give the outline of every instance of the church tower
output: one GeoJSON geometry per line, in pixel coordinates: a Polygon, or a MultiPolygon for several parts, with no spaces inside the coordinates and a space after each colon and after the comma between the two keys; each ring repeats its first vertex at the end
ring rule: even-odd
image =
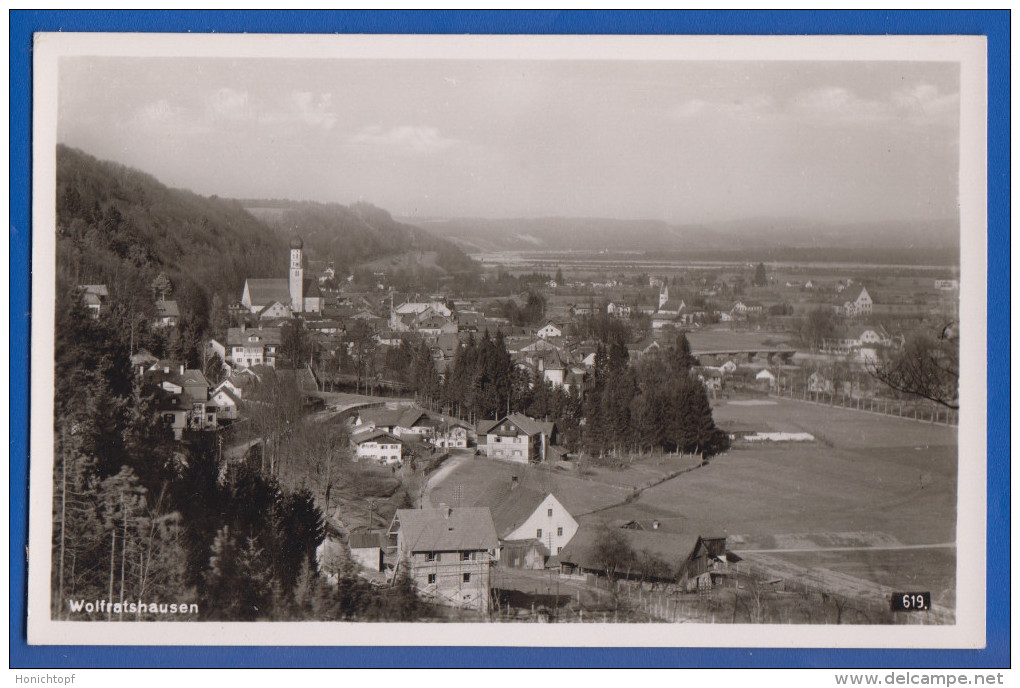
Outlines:
{"type": "Polygon", "coordinates": [[[300,313],[304,311],[303,284],[303,241],[298,235],[291,240],[290,249],[289,291],[291,299],[291,311],[295,313],[300,313]]]}
{"type": "Polygon", "coordinates": [[[660,310],[669,299],[668,285],[667,287],[664,283],[660,290],[659,301],[658,307],[660,310]]]}

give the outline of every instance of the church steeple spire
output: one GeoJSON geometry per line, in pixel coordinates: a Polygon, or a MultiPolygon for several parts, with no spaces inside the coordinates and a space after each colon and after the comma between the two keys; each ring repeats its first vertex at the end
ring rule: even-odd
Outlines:
{"type": "Polygon", "coordinates": [[[303,280],[303,241],[299,236],[295,235],[290,242],[290,259],[289,282],[289,291],[291,299],[291,310],[295,313],[300,313],[304,311],[303,280]]]}

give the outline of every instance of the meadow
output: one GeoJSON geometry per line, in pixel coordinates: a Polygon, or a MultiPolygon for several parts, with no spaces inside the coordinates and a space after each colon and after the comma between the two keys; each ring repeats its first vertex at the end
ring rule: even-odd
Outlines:
{"type": "Polygon", "coordinates": [[[601,470],[585,478],[572,472],[506,464],[479,458],[465,463],[432,492],[432,502],[454,503],[457,493],[467,506],[494,480],[509,481],[514,474],[525,484],[553,492],[580,522],[661,519],[665,530],[727,535],[732,551],[791,565],[788,570],[809,572],[811,580],[849,582],[852,589],[911,587],[930,590],[940,605],[951,607],[955,598],[957,487],[957,430],[951,427],[789,400],[767,399],[749,405],[740,400],[723,400],[713,409],[717,423],[765,431],[809,432],[816,436],[816,442],[736,446],[700,467],[635,493],[633,489],[680,466],[682,459],[645,459],[622,471],[601,470]]]}

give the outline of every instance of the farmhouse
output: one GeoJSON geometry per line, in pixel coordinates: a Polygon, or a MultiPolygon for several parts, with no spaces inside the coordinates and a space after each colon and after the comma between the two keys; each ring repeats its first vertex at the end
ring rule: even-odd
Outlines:
{"type": "Polygon", "coordinates": [[[598,578],[608,576],[607,570],[615,569],[612,574],[617,578],[630,578],[672,583],[680,583],[687,562],[694,552],[698,542],[697,535],[668,533],[656,530],[615,529],[585,525],[579,528],[574,537],[559,554],[560,575],[585,578],[590,584],[594,584],[598,578]],[[608,562],[599,555],[600,541],[607,537],[612,537],[624,543],[625,551],[618,562],[608,562]]]}
{"type": "Polygon", "coordinates": [[[277,355],[281,342],[281,330],[277,328],[267,328],[249,329],[243,325],[239,328],[228,328],[226,344],[227,362],[238,368],[245,368],[258,365],[264,365],[275,367],[277,355]]]}
{"type": "Polygon", "coordinates": [[[539,463],[545,460],[548,449],[555,441],[556,429],[554,423],[537,421],[519,413],[515,413],[496,421],[482,421],[477,428],[479,449],[483,449],[488,457],[519,463],[539,463]]]}
{"type": "Polygon", "coordinates": [[[369,431],[352,435],[350,440],[355,450],[356,460],[371,459],[385,465],[398,466],[402,465],[402,443],[398,438],[382,430],[369,430],[369,431]]]}
{"type": "Polygon", "coordinates": [[[180,313],[177,302],[172,300],[168,301],[164,300],[160,300],[155,303],[156,316],[152,324],[153,328],[159,328],[178,327],[180,320],[180,313]]]}
{"type": "Polygon", "coordinates": [[[874,303],[866,288],[862,286],[861,290],[856,298],[851,301],[845,301],[841,307],[837,307],[837,310],[847,317],[856,317],[864,315],[872,315],[874,303]]]}
{"type": "Polygon", "coordinates": [[[537,336],[543,339],[547,339],[551,337],[561,337],[564,333],[564,328],[550,321],[537,331],[537,336]]]}
{"type": "Polygon", "coordinates": [[[725,536],[700,536],[688,533],[671,533],[656,529],[616,528],[581,526],[575,536],[559,555],[561,576],[582,577],[592,583],[611,570],[616,578],[686,585],[687,589],[712,587],[728,574],[728,559],[725,536]],[[623,544],[624,553],[617,561],[608,562],[600,555],[600,541],[608,536],[620,539],[623,544]]]}
{"type": "Polygon", "coordinates": [[[90,312],[93,318],[98,318],[99,314],[106,308],[109,300],[109,292],[106,284],[89,284],[78,286],[78,290],[81,295],[82,302],[90,312]]]}
{"type": "Polygon", "coordinates": [[[558,554],[578,530],[578,523],[552,493],[521,486],[515,476],[510,482],[493,484],[476,502],[476,506],[487,506],[491,509],[494,525],[500,541],[499,560],[502,565],[518,568],[543,569],[549,556],[558,554]]]}
{"type": "Polygon", "coordinates": [[[436,424],[422,409],[413,406],[401,408],[369,408],[359,410],[355,421],[354,432],[369,430],[382,430],[398,437],[413,435],[419,437],[430,435],[436,424]]]}
{"type": "Polygon", "coordinates": [[[484,612],[489,611],[490,570],[498,545],[498,540],[489,509],[476,507],[456,508],[441,505],[435,508],[397,510],[387,533],[388,544],[396,547],[399,558],[398,566],[407,566],[416,588],[423,597],[436,603],[484,612]]]}

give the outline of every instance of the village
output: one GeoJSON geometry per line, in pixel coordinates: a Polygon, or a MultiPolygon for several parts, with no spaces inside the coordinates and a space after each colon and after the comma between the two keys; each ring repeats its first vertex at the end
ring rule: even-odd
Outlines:
{"type": "MultiPolygon", "coordinates": [[[[930,614],[935,623],[952,617],[955,468],[955,410],[883,384],[879,371],[918,333],[934,328],[954,338],[959,282],[938,269],[901,271],[872,266],[849,268],[843,276],[807,265],[701,264],[629,267],[626,256],[613,266],[536,270],[544,262],[490,266],[481,279],[498,282],[510,274],[522,291],[504,296],[400,292],[389,285],[385,269],[357,276],[341,273],[329,262],[308,260],[301,237],[292,236],[287,277],[247,279],[236,302],[226,305],[224,327],[205,342],[201,369],[133,348],[129,364],[140,385],[157,399],[159,415],[178,443],[213,434],[224,463],[248,461],[293,486],[311,489],[325,518],[325,535],[317,554],[320,574],[334,585],[351,567],[372,586],[388,586],[405,567],[418,594],[441,620],[812,622],[890,623],[886,598],[907,569],[883,562],[876,577],[842,554],[932,554],[938,598],[950,615],[930,614]],[[593,450],[593,418],[582,411],[614,354],[621,370],[682,357],[684,370],[708,399],[719,437],[686,444],[606,438],[593,450]],[[487,412],[444,393],[470,351],[487,347],[507,357],[512,380],[487,412]],[[854,492],[857,508],[837,518],[810,511],[841,497],[819,493],[784,521],[783,495],[757,505],[774,523],[756,517],[754,500],[767,498],[762,482],[777,481],[802,496],[829,479],[854,492]],[[903,486],[911,480],[937,498],[929,513],[939,513],[929,533],[896,532],[880,506],[904,499],[903,486]],[[908,444],[918,451],[873,470],[895,473],[896,487],[869,483],[867,461],[858,462],[859,474],[847,474],[850,451],[877,455],[908,444]],[[920,455],[933,456],[935,468],[916,468],[920,455]],[[742,474],[753,461],[773,468],[742,474]]],[[[156,286],[150,330],[171,334],[183,320],[168,279],[156,286]]],[[[109,304],[109,290],[100,283],[79,285],[82,304],[97,318],[109,304]]]]}

